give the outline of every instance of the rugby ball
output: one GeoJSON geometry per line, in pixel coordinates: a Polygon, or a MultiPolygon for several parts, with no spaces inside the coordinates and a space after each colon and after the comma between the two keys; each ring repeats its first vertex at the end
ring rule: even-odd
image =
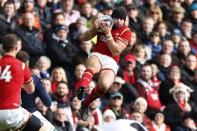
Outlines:
{"type": "MultiPolygon", "coordinates": [[[[106,24],[110,27],[112,27],[114,23],[112,17],[107,15],[103,15],[99,17],[98,18],[99,21],[103,21],[107,23],[106,24]]],[[[102,29],[100,28],[96,31],[101,32],[102,32],[102,29]]]]}

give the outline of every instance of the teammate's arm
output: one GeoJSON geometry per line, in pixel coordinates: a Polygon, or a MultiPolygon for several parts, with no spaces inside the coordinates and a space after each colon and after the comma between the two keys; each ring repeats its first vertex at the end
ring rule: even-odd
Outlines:
{"type": "Polygon", "coordinates": [[[35,86],[33,82],[33,79],[31,75],[29,67],[24,63],[22,63],[22,67],[24,70],[24,84],[23,88],[28,94],[32,94],[35,90],[35,86]]]}

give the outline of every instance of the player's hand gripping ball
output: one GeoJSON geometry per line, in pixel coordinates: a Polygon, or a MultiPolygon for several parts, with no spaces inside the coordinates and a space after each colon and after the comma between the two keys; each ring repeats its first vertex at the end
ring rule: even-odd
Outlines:
{"type": "MultiPolygon", "coordinates": [[[[107,15],[103,15],[98,18],[99,21],[103,21],[110,27],[112,27],[114,23],[112,17],[107,15]]],[[[104,31],[100,28],[96,31],[101,32],[102,32],[104,31]]]]}

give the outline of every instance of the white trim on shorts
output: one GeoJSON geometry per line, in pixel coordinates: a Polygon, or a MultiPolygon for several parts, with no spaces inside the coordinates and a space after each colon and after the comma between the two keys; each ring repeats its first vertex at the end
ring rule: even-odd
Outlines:
{"type": "Polygon", "coordinates": [[[31,115],[27,110],[21,107],[20,107],[16,109],[14,109],[0,110],[0,131],[15,130],[19,129],[20,128],[26,124],[29,119],[31,115]]]}
{"type": "Polygon", "coordinates": [[[97,56],[101,64],[101,70],[108,69],[112,69],[110,70],[114,71],[114,72],[116,76],[119,67],[118,66],[118,65],[114,59],[109,56],[101,54],[97,52],[92,52],[89,56],[89,57],[92,56],[97,56]]]}

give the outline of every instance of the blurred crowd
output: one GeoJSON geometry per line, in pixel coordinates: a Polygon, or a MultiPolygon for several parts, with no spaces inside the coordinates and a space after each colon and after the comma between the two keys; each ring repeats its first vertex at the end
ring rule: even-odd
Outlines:
{"type": "MultiPolygon", "coordinates": [[[[150,131],[192,131],[197,130],[197,28],[197,4],[196,0],[1,0],[0,15],[0,57],[4,54],[1,43],[4,35],[14,33],[18,35],[22,40],[22,51],[29,53],[29,64],[32,74],[39,76],[42,81],[43,86],[50,97],[52,104],[47,106],[39,97],[35,101],[37,108],[47,120],[48,120],[56,127],[58,131],[99,131],[99,125],[119,119],[126,119],[135,120],[141,123],[150,131]],[[83,41],[83,33],[92,27],[92,22],[99,17],[103,15],[111,15],[114,8],[122,5],[127,11],[127,17],[125,24],[132,30],[132,36],[129,45],[121,55],[119,66],[119,70],[113,84],[105,95],[91,103],[89,107],[91,114],[87,121],[81,120],[79,110],[81,105],[76,95],[76,84],[79,80],[86,69],[85,63],[88,56],[92,51],[97,39],[96,37],[89,41],[83,41]]],[[[96,75],[86,91],[87,96],[97,84],[97,77],[96,75]]]]}

